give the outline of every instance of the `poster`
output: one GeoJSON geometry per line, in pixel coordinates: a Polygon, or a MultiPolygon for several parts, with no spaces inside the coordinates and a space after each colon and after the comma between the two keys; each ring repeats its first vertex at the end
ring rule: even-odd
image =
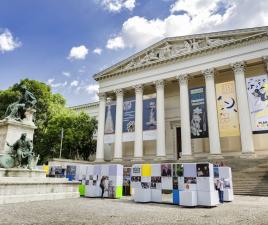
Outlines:
{"type": "Polygon", "coordinates": [[[220,83],[216,84],[217,107],[218,118],[220,134],[220,137],[236,136],[240,136],[239,121],[238,112],[237,108],[237,104],[235,86],[235,82],[233,81],[227,81],[229,82],[220,83]]]}
{"type": "Polygon", "coordinates": [[[203,138],[208,137],[208,130],[207,117],[206,102],[205,87],[201,87],[197,88],[194,88],[189,90],[190,120],[191,134],[191,138],[203,138]]]}
{"type": "Polygon", "coordinates": [[[155,130],[157,126],[156,109],[156,98],[149,98],[151,99],[147,99],[143,100],[143,129],[144,131],[149,130],[155,130]]]}
{"type": "Polygon", "coordinates": [[[251,116],[251,121],[252,129],[254,133],[263,132],[267,132],[268,128],[268,82],[267,75],[259,75],[261,76],[257,76],[251,77],[246,79],[247,90],[248,94],[248,98],[249,108],[251,116]]]}
{"type": "Polygon", "coordinates": [[[135,98],[129,98],[131,99],[126,99],[123,104],[123,132],[134,132],[135,130],[135,98]]]}
{"type": "Polygon", "coordinates": [[[116,106],[115,102],[107,102],[105,116],[105,124],[104,133],[107,134],[114,134],[115,132],[115,126],[116,106]]]}

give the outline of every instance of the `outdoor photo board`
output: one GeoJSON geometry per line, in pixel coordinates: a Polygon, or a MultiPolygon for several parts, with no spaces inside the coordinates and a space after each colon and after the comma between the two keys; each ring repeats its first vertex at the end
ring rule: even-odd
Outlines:
{"type": "Polygon", "coordinates": [[[224,201],[233,201],[233,196],[232,181],[231,168],[227,167],[213,167],[213,164],[204,162],[206,163],[184,163],[180,164],[176,163],[158,164],[136,164],[132,166],[131,177],[131,185],[132,195],[135,202],[150,202],[167,203],[185,206],[216,206],[219,202],[219,195],[215,185],[218,179],[222,179],[224,182],[224,201]]]}
{"type": "MultiPolygon", "coordinates": [[[[69,181],[79,181],[80,183],[79,188],[80,196],[91,197],[101,197],[101,193],[100,182],[102,177],[106,176],[105,182],[105,186],[104,197],[113,198],[121,198],[123,191],[123,166],[118,164],[93,165],[77,164],[73,164],[71,165],[67,165],[65,170],[66,172],[65,174],[61,174],[61,176],[68,178],[69,181]]],[[[49,169],[55,171],[63,171],[62,166],[54,166],[49,169]]]]}

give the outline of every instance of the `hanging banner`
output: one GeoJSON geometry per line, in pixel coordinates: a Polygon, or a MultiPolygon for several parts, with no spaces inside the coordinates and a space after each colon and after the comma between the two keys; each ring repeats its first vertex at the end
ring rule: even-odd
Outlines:
{"type": "Polygon", "coordinates": [[[105,124],[104,133],[107,134],[114,134],[115,132],[115,123],[116,107],[116,103],[114,102],[108,102],[106,106],[105,119],[105,124]]]}
{"type": "Polygon", "coordinates": [[[134,132],[135,130],[135,98],[130,98],[125,100],[124,99],[123,108],[123,132],[134,132]]]}
{"type": "Polygon", "coordinates": [[[157,126],[156,109],[156,98],[152,98],[148,99],[144,99],[143,102],[143,129],[144,131],[149,130],[155,130],[157,126]]]}
{"type": "Polygon", "coordinates": [[[246,80],[247,87],[248,97],[249,108],[251,116],[251,121],[253,133],[258,133],[267,132],[268,130],[268,83],[267,74],[264,74],[266,75],[262,75],[248,78],[246,80]]]}
{"type": "Polygon", "coordinates": [[[203,138],[208,137],[208,128],[207,119],[206,102],[205,87],[201,87],[197,88],[194,88],[189,90],[190,119],[191,133],[191,138],[203,138]]]}
{"type": "Polygon", "coordinates": [[[235,82],[233,81],[227,81],[229,82],[220,83],[216,84],[217,107],[218,118],[220,134],[220,137],[236,136],[240,136],[239,123],[239,118],[238,116],[237,105],[235,87],[235,82]]]}

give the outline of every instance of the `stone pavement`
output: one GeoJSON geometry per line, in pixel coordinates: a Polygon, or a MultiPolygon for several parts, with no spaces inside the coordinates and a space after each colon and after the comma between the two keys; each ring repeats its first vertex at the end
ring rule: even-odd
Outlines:
{"type": "Polygon", "coordinates": [[[133,225],[140,224],[144,225],[151,224],[158,225],[187,224],[210,224],[214,225],[219,224],[231,224],[240,225],[252,224],[257,225],[259,224],[268,225],[268,197],[239,196],[235,196],[235,201],[231,203],[226,203],[214,208],[183,208],[178,206],[161,204],[149,203],[142,204],[134,202],[127,198],[119,200],[113,199],[107,199],[103,200],[99,199],[85,198],[34,202],[0,205],[0,225],[26,224],[73,225],[80,224],[109,225],[133,225]]]}

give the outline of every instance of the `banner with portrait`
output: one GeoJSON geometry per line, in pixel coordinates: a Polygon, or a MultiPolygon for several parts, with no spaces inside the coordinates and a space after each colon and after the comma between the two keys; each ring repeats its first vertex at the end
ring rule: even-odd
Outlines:
{"type": "Polygon", "coordinates": [[[110,102],[107,102],[106,106],[105,115],[105,121],[104,134],[114,134],[115,132],[115,127],[116,111],[116,102],[114,101],[110,102]]]}
{"type": "Polygon", "coordinates": [[[253,133],[259,133],[268,132],[268,81],[267,74],[263,75],[262,75],[251,77],[246,79],[247,90],[248,94],[248,98],[249,108],[251,116],[251,122],[253,133]]]}
{"type": "Polygon", "coordinates": [[[144,99],[143,102],[143,131],[150,130],[155,130],[157,126],[157,120],[156,115],[157,117],[156,110],[156,98],[151,98],[147,99],[144,99]]]}
{"type": "Polygon", "coordinates": [[[219,125],[220,137],[237,136],[241,135],[240,134],[239,124],[239,120],[237,108],[237,104],[235,86],[235,82],[233,81],[227,81],[229,82],[220,83],[216,84],[217,107],[218,119],[219,125]]]}
{"type": "Polygon", "coordinates": [[[197,88],[194,88],[189,90],[189,97],[190,117],[191,138],[203,138],[208,137],[208,128],[207,119],[206,100],[205,87],[201,87],[197,88]]]}
{"type": "Polygon", "coordinates": [[[123,132],[134,132],[135,130],[135,98],[128,98],[130,99],[125,99],[123,105],[123,132]]]}

